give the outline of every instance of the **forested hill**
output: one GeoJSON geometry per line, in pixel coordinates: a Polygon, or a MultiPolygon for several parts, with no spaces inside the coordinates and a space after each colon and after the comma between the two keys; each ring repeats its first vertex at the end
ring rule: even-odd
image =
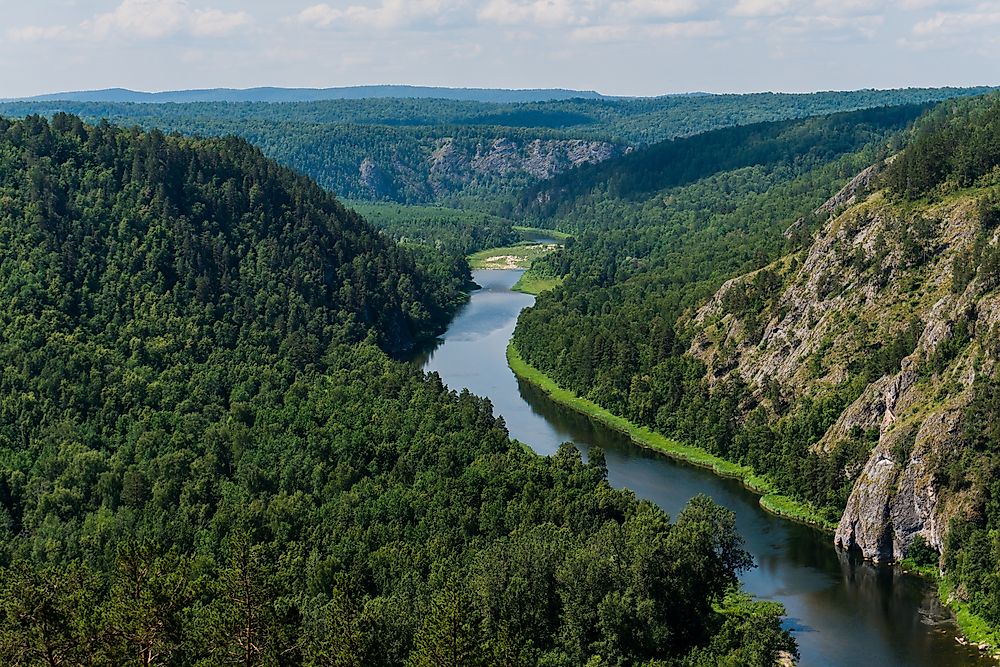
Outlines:
{"type": "MultiPolygon", "coordinates": [[[[521,355],[561,384],[615,412],[683,439],[711,443],[731,436],[735,425],[706,412],[691,416],[678,406],[687,399],[702,407],[703,394],[698,393],[704,368],[687,353],[692,335],[685,319],[730,277],[761,268],[807,243],[836,201],[820,208],[860,172],[890,156],[903,143],[903,132],[921,113],[921,107],[863,111],[717,132],[648,149],[648,154],[593,170],[599,175],[574,193],[571,187],[560,200],[558,190],[539,209],[553,211],[536,222],[574,233],[575,241],[564,250],[540,260],[531,270],[566,278],[562,286],[540,296],[533,307],[521,313],[514,338],[521,355]],[[651,193],[658,179],[664,188],[651,193]]],[[[779,455],[770,456],[769,465],[806,465],[807,440],[790,431],[779,455]]],[[[838,499],[826,507],[831,521],[837,518],[835,503],[844,501],[848,490],[835,474],[816,485],[838,499]]],[[[773,287],[766,273],[742,300],[750,314],[773,287]]],[[[746,324],[755,331],[765,323],[755,320],[746,324]]],[[[788,476],[807,479],[797,471],[788,476]]]]}
{"type": "Polygon", "coordinates": [[[882,562],[909,559],[942,576],[951,602],[965,606],[962,626],[990,642],[1000,624],[1000,483],[1000,365],[1000,242],[1000,98],[996,94],[936,106],[898,137],[785,180],[800,167],[787,164],[714,175],[639,202],[602,198],[599,186],[560,215],[559,225],[589,225],[595,230],[549,261],[548,270],[568,278],[521,315],[514,339],[523,356],[567,387],[640,424],[753,469],[776,489],[802,503],[803,514],[837,524],[836,543],[882,562]],[[836,164],[855,168],[831,181],[836,164]]]}
{"type": "Polygon", "coordinates": [[[753,167],[771,171],[797,163],[817,165],[858,149],[871,141],[876,134],[902,130],[929,107],[921,105],[904,105],[822,116],[806,120],[760,123],[723,129],[653,145],[598,164],[586,165],[542,182],[521,194],[518,206],[519,213],[532,219],[561,218],[578,231],[585,231],[589,223],[583,216],[574,216],[574,209],[600,199],[642,202],[658,192],[691,184],[715,174],[753,167]]]}
{"type": "Polygon", "coordinates": [[[266,155],[311,177],[341,197],[414,203],[434,202],[483,209],[510,202],[522,189],[578,165],[598,162],[621,155],[632,148],[727,127],[877,107],[927,103],[984,92],[982,88],[871,90],[801,94],[692,95],[654,98],[578,99],[508,103],[447,99],[356,99],[287,103],[216,102],[168,104],[62,101],[31,101],[0,104],[0,114],[15,116],[69,112],[96,123],[105,118],[120,124],[206,136],[239,135],[262,149],[266,155]]]}
{"type": "Polygon", "coordinates": [[[604,97],[597,92],[561,89],[501,89],[433,87],[401,85],[365,85],[327,88],[300,88],[260,87],[244,89],[223,88],[149,92],[136,91],[119,88],[46,94],[24,98],[23,101],[127,102],[144,103],[233,102],[302,102],[347,99],[377,99],[381,98],[416,99],[447,99],[469,101],[505,103],[535,102],[570,99],[598,99],[604,97]]]}
{"type": "Polygon", "coordinates": [[[108,125],[87,126],[76,118],[59,114],[50,122],[36,117],[14,122],[0,119],[4,196],[2,215],[9,230],[3,260],[8,270],[6,291],[14,310],[22,308],[43,319],[59,309],[67,326],[113,335],[126,322],[141,339],[157,338],[173,317],[186,317],[195,328],[184,352],[203,358],[220,347],[235,347],[245,340],[317,357],[330,342],[360,340],[370,333],[386,351],[402,351],[439,332],[461,298],[462,276],[436,276],[309,180],[264,158],[258,150],[239,139],[198,140],[116,129],[108,125]],[[263,286],[275,286],[272,300],[262,298],[263,286]]]}
{"type": "Polygon", "coordinates": [[[608,484],[602,455],[592,450],[587,464],[570,445],[544,459],[511,441],[488,401],[453,390],[384,354],[433,331],[455,304],[455,268],[431,257],[416,259],[379,235],[312,182],[272,163],[240,139],[197,140],[97,126],[62,116],[0,122],[0,502],[0,664],[9,665],[492,665],[771,665],[792,643],[780,624],[781,607],[734,595],[738,573],[750,564],[729,512],[699,497],[675,518],[608,484]]]}

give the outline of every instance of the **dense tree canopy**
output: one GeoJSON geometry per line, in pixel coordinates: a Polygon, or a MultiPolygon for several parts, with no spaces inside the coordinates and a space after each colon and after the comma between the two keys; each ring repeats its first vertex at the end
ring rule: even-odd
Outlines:
{"type": "MultiPolygon", "coordinates": [[[[864,386],[861,382],[845,386],[823,401],[794,406],[778,425],[742,419],[754,406],[749,390],[739,382],[722,383],[710,392],[703,363],[686,355],[691,336],[680,319],[707,298],[728,277],[759,268],[809,240],[818,218],[813,211],[860,170],[885,158],[898,133],[922,113],[922,107],[902,107],[722,130],[661,145],[581,171],[580,182],[562,175],[524,198],[525,207],[539,217],[537,223],[577,233],[567,250],[542,260],[542,270],[567,277],[562,287],[541,296],[520,318],[514,340],[527,359],[561,384],[619,414],[772,476],[784,491],[814,504],[836,521],[851,485],[842,470],[871,445],[864,434],[835,457],[819,458],[808,449],[864,386]]],[[[753,318],[782,286],[773,272],[763,271],[735,307],[755,325],[753,318]]]]}
{"type": "Polygon", "coordinates": [[[117,123],[206,136],[238,135],[252,142],[269,156],[314,178],[319,184],[344,197],[413,203],[444,202],[482,209],[485,202],[505,202],[539,178],[522,169],[488,169],[466,174],[439,168],[441,143],[447,139],[460,154],[475,156],[501,139],[527,154],[533,141],[593,139],[612,143],[621,150],[738,125],[822,115],[840,111],[924,103],[982,93],[982,88],[929,89],[869,90],[804,94],[682,95],[633,99],[580,99],[524,103],[493,103],[436,99],[369,99],[290,103],[230,103],[220,102],[173,104],[31,101],[0,104],[0,114],[15,116],[64,112],[76,114],[95,123],[104,118],[117,123]],[[369,166],[369,178],[359,178],[362,164],[369,166]]]}
{"type": "MultiPolygon", "coordinates": [[[[514,336],[521,354],[564,386],[637,422],[763,472],[782,492],[811,503],[831,521],[839,519],[856,476],[880,434],[856,429],[829,454],[819,455],[811,448],[870,382],[898,371],[901,361],[915,350],[925,324],[915,319],[853,361],[843,382],[822,395],[789,402],[777,386],[749,388],[737,377],[712,383],[705,365],[690,355],[690,313],[728,277],[760,269],[739,289],[726,291],[724,307],[746,326],[748,341],[758,340],[765,322],[760,317],[784,287],[774,260],[786,253],[790,267],[816,224],[816,206],[860,169],[893,157],[874,182],[900,210],[949,197],[971,201],[967,213],[978,230],[974,244],[954,262],[952,291],[959,294],[976,278],[992,290],[1000,273],[1000,255],[995,242],[1000,215],[997,192],[1000,163],[1000,98],[993,94],[933,107],[902,132],[918,109],[878,110],[802,122],[729,129],[660,146],[580,170],[580,180],[568,173],[528,190],[520,205],[542,223],[577,233],[566,250],[543,260],[546,270],[567,280],[523,313],[514,336]]],[[[962,414],[963,445],[938,454],[935,482],[967,500],[967,510],[953,520],[941,560],[949,587],[989,624],[1000,625],[1000,447],[996,425],[1000,419],[1000,380],[977,365],[971,404],[962,414]]],[[[968,343],[977,318],[974,307],[926,362],[923,373],[940,373],[968,343]]],[[[931,258],[919,240],[930,223],[919,216],[902,227],[893,242],[915,271],[931,258]]],[[[910,556],[923,564],[938,564],[938,554],[922,539],[910,547],[910,556]]],[[[1000,353],[995,343],[983,353],[987,370],[1000,353]]]]}
{"type": "Polygon", "coordinates": [[[942,104],[922,118],[914,127],[906,149],[888,168],[885,178],[886,184],[896,192],[910,198],[918,198],[945,184],[960,188],[969,186],[1000,164],[1000,96],[993,94],[971,100],[942,104]]]}
{"type": "Polygon", "coordinates": [[[672,521],[654,506],[608,485],[602,457],[594,451],[586,464],[571,445],[544,459],[513,443],[488,401],[446,389],[438,378],[387,356],[434,332],[458,301],[458,275],[389,241],[309,181],[275,165],[240,140],[195,140],[86,124],[61,116],[0,123],[0,288],[6,303],[0,324],[0,663],[15,665],[169,664],[321,665],[708,665],[727,660],[765,667],[791,642],[779,625],[780,608],[731,596],[739,572],[750,565],[729,512],[698,497],[672,521]]]}

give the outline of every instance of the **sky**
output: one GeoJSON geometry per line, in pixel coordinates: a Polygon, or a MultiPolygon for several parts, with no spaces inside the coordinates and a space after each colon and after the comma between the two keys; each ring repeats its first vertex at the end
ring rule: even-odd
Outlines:
{"type": "Polygon", "coordinates": [[[118,87],[149,91],[220,87],[326,87],[371,84],[395,84],[519,88],[570,88],[616,95],[653,95],[683,92],[809,91],[922,86],[1000,85],[1000,0],[405,0],[0,0],[0,98],[63,91],[118,87]]]}

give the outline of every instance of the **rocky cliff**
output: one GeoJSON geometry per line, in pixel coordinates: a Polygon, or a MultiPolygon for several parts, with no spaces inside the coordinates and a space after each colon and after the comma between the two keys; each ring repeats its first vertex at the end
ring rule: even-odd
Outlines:
{"type": "Polygon", "coordinates": [[[400,192],[421,192],[432,198],[458,193],[468,188],[485,187],[502,190],[522,187],[546,179],[583,164],[595,164],[625,153],[626,147],[609,142],[579,139],[530,139],[499,136],[490,142],[471,142],[460,138],[448,137],[431,140],[423,148],[423,157],[416,161],[390,156],[386,157],[364,156],[358,168],[359,190],[371,199],[392,198],[400,192]]]}
{"type": "Polygon", "coordinates": [[[974,512],[970,489],[948,482],[947,465],[963,455],[962,415],[977,375],[993,371],[1000,310],[995,267],[991,265],[998,234],[983,211],[988,189],[969,189],[932,201],[900,203],[881,191],[867,194],[875,169],[863,173],[817,212],[828,216],[810,247],[751,274],[728,281],[689,321],[695,332],[690,353],[706,363],[710,383],[737,376],[748,382],[761,403],[774,402],[776,394],[789,406],[848,388],[852,399],[821,439],[812,444],[813,451],[828,455],[862,437],[871,444],[867,454],[844,469],[854,485],[834,538],[838,546],[860,549],[866,557],[882,561],[901,559],[917,535],[941,550],[951,517],[974,512]]]}

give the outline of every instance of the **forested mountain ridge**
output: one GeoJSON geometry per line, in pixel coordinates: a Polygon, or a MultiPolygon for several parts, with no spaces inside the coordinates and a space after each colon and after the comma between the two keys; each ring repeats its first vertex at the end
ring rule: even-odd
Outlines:
{"type": "Polygon", "coordinates": [[[793,412],[805,404],[824,404],[837,415],[811,438],[817,460],[834,459],[850,491],[836,535],[837,543],[876,559],[893,560],[916,553],[929,559],[928,546],[941,554],[941,563],[958,596],[995,625],[999,623],[997,575],[1000,564],[995,555],[997,448],[996,430],[1000,315],[1000,253],[996,240],[1000,217],[1000,125],[1000,99],[991,97],[958,105],[946,105],[920,120],[906,150],[873,182],[878,190],[829,220],[809,249],[759,273],[732,281],[697,315],[691,355],[704,361],[714,382],[742,381],[757,394],[759,415],[746,415],[746,421],[763,423],[793,412]],[[758,295],[751,318],[739,292],[758,295]]]}
{"type": "Polygon", "coordinates": [[[650,199],[656,193],[691,184],[717,174],[752,167],[771,171],[796,162],[813,165],[823,163],[870,143],[875,132],[900,130],[926,110],[925,106],[904,105],[820,116],[812,119],[761,123],[725,128],[649,146],[620,157],[581,167],[542,182],[522,193],[517,211],[528,218],[542,221],[552,218],[579,231],[593,227],[593,222],[577,214],[573,209],[585,207],[594,200],[606,199],[640,203],[650,199]]]}
{"type": "MultiPolygon", "coordinates": [[[[678,183],[652,195],[616,196],[597,178],[578,189],[581,194],[544,205],[554,215],[537,219],[537,224],[573,232],[576,238],[564,251],[538,261],[537,271],[568,278],[564,287],[542,296],[521,317],[514,337],[526,358],[560,383],[618,412],[628,404],[631,376],[677,354],[687,346],[675,323],[682,313],[704,301],[727,278],[783,255],[790,244],[800,243],[817,224],[811,215],[789,240],[783,233],[794,219],[817,208],[859,170],[888,155],[893,137],[922,112],[920,106],[897,109],[855,112],[841,116],[721,131],[648,149],[620,165],[642,164],[643,172],[632,180],[645,180],[645,173],[667,171],[667,183],[678,183]],[[732,160],[743,154],[768,158],[769,166],[732,160]],[[781,145],[786,137],[790,146],[809,147],[802,155],[781,145]],[[716,171],[718,165],[729,161],[733,169],[716,171]],[[770,157],[765,149],[777,147],[778,157],[770,157]],[[684,182],[684,174],[695,174],[693,182],[684,182]]],[[[607,172],[623,183],[631,177],[615,164],[607,172]]]]}
{"type": "Polygon", "coordinates": [[[312,182],[272,163],[240,139],[198,140],[83,123],[72,116],[0,122],[0,337],[0,663],[14,665],[494,665],[715,665],[724,662],[769,667],[793,643],[780,625],[780,607],[733,596],[737,573],[750,565],[730,513],[698,497],[671,522],[658,508],[608,484],[601,454],[592,450],[588,464],[568,445],[551,458],[539,458],[512,441],[487,400],[449,391],[439,379],[386,356],[433,330],[454,306],[461,269],[433,255],[416,257],[380,235],[312,182]]]}
{"type": "Polygon", "coordinates": [[[534,102],[569,99],[595,99],[605,97],[596,92],[564,89],[517,89],[461,88],[403,85],[362,85],[325,88],[256,87],[243,89],[221,88],[147,92],[119,88],[42,94],[18,99],[22,101],[52,101],[158,103],[219,102],[266,102],[271,103],[317,101],[342,99],[423,98],[503,103],[534,102]]]}
{"type": "Polygon", "coordinates": [[[655,98],[575,99],[540,102],[497,103],[441,99],[347,99],[334,101],[282,103],[213,102],[169,104],[56,101],[29,101],[0,104],[0,114],[17,116],[69,112],[96,123],[103,118],[124,124],[204,136],[239,135],[259,147],[269,156],[312,177],[342,197],[415,203],[435,202],[483,209],[510,203],[523,188],[580,164],[600,162],[637,147],[729,126],[804,117],[858,109],[924,103],[984,92],[982,88],[931,89],[869,90],[806,94],[684,95],[655,98]]]}
{"type": "MultiPolygon", "coordinates": [[[[880,158],[829,203],[787,228],[791,252],[779,257],[763,253],[754,270],[728,281],[702,303],[660,300],[658,313],[628,283],[656,280],[656,272],[611,272],[595,237],[590,252],[604,263],[604,292],[627,304],[598,310],[571,287],[586,265],[581,258],[565,287],[539,300],[540,312],[527,312],[519,324],[518,345],[539,366],[576,389],[635,421],[757,470],[786,492],[839,522],[836,542],[878,560],[910,559],[942,568],[953,596],[996,627],[1000,622],[1000,561],[997,557],[998,368],[997,329],[1000,324],[998,225],[1000,218],[1000,97],[991,96],[940,105],[923,117],[901,139],[904,150],[887,161],[880,158]],[[570,326],[594,336],[589,357],[552,356],[544,343],[547,320],[553,332],[570,326]],[[647,308],[632,331],[596,324],[639,307],[647,308]],[[572,326],[564,312],[577,315],[572,326]],[[619,353],[632,345],[632,356],[619,353]]],[[[572,269],[572,251],[560,261],[572,269]]],[[[590,272],[602,271],[590,258],[590,272]]]]}

